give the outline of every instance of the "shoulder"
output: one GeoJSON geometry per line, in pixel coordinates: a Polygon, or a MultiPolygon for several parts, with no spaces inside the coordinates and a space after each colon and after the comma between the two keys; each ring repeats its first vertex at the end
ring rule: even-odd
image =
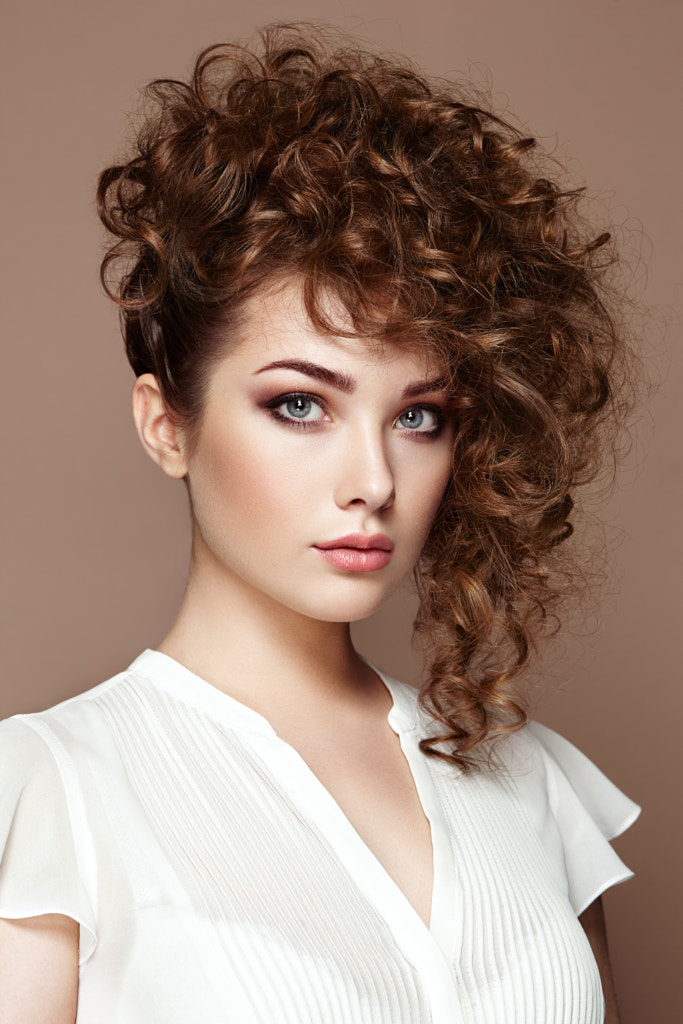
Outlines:
{"type": "Polygon", "coordinates": [[[78,723],[84,721],[97,710],[100,700],[128,678],[128,672],[123,672],[83,692],[41,711],[15,715],[0,721],[0,744],[3,749],[6,743],[17,742],[23,737],[27,737],[32,734],[39,736],[55,731],[78,727],[78,723]]]}
{"type": "Polygon", "coordinates": [[[577,804],[589,814],[606,838],[612,839],[631,825],[638,815],[640,809],[602,772],[600,768],[570,741],[555,731],[535,721],[529,721],[522,729],[507,736],[494,747],[495,754],[511,777],[528,790],[532,787],[542,788],[554,813],[577,804]]]}
{"type": "MultiPolygon", "coordinates": [[[[78,757],[77,749],[87,741],[88,727],[86,721],[77,726],[78,713],[66,724],[61,709],[73,702],[37,714],[15,716],[0,722],[0,917],[13,919],[30,918],[50,913],[72,918],[80,924],[80,960],[83,964],[92,953],[96,945],[95,898],[96,857],[91,826],[82,786],[90,775],[88,764],[78,757]]],[[[97,738],[90,736],[91,749],[95,749],[97,738]]]]}
{"type": "Polygon", "coordinates": [[[80,755],[89,751],[96,753],[100,748],[103,735],[109,731],[107,710],[115,704],[121,691],[134,684],[134,677],[128,669],[84,692],[40,712],[21,714],[0,721],[0,773],[5,783],[11,776],[18,782],[28,777],[37,778],[58,771],[64,775],[80,755]]]}
{"type": "Polygon", "coordinates": [[[558,733],[533,720],[521,729],[505,737],[494,746],[494,756],[507,785],[513,789],[520,807],[529,820],[557,871],[566,874],[569,899],[578,915],[608,887],[630,878],[632,873],[621,861],[609,842],[626,830],[638,817],[641,809],[627,796],[577,747],[558,733]]]}

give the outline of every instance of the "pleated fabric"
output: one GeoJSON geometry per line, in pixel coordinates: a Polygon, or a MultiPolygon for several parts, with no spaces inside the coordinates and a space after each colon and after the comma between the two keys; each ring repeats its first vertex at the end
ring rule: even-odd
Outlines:
{"type": "Polygon", "coordinates": [[[431,827],[434,856],[432,915],[428,929],[301,757],[254,711],[227,696],[160,652],[145,651],[126,672],[48,711],[6,720],[0,730],[0,917],[18,918],[51,912],[64,913],[80,922],[80,976],[77,1024],[513,1024],[601,1024],[605,1013],[597,968],[577,915],[607,887],[631,876],[607,842],[634,821],[639,809],[566,740],[535,722],[496,746],[497,768],[467,775],[421,754],[417,742],[433,726],[416,705],[416,691],[380,673],[394,700],[388,721],[398,735],[431,827]]]}

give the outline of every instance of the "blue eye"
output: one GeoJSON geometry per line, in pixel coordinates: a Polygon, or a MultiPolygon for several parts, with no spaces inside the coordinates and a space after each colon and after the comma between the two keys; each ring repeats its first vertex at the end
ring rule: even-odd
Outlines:
{"type": "Polygon", "coordinates": [[[297,427],[314,427],[325,419],[325,411],[320,403],[314,396],[303,393],[290,393],[281,395],[269,402],[267,406],[274,418],[284,423],[297,427]]]}
{"type": "Polygon", "coordinates": [[[305,419],[309,414],[312,408],[313,403],[307,399],[299,397],[288,400],[285,404],[286,412],[294,418],[301,419],[305,419]]]}
{"type": "Polygon", "coordinates": [[[435,410],[425,407],[412,407],[401,414],[396,421],[396,425],[401,428],[418,434],[427,435],[432,435],[438,433],[442,425],[442,415],[435,410]]]}
{"type": "Polygon", "coordinates": [[[412,429],[417,429],[422,425],[424,418],[423,411],[420,409],[409,409],[398,418],[397,422],[402,426],[412,429]]]}

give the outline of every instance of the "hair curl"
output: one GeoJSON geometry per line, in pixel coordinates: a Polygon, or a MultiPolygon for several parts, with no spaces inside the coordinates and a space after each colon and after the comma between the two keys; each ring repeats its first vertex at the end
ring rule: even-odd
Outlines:
{"type": "Polygon", "coordinates": [[[563,189],[540,172],[535,142],[498,116],[466,101],[462,86],[427,79],[403,60],[381,58],[305,26],[273,26],[263,32],[260,54],[235,45],[212,46],[199,55],[190,81],[158,80],[147,87],[148,111],[130,161],[106,169],[99,179],[98,206],[102,222],[118,240],[102,261],[104,287],[120,306],[127,353],[135,374],[155,373],[167,403],[190,427],[199,423],[209,371],[225,349],[226,328],[235,323],[248,295],[275,277],[294,274],[301,278],[308,315],[319,329],[343,334],[323,298],[332,288],[350,317],[349,335],[423,345],[446,364],[457,418],[451,479],[417,571],[420,601],[417,629],[431,640],[434,660],[419,699],[443,730],[421,742],[424,752],[468,767],[483,740],[523,724],[525,711],[509,683],[527,661],[533,637],[562,590],[555,569],[555,549],[570,536],[574,488],[595,476],[623,403],[619,397],[626,347],[605,302],[602,278],[610,261],[609,234],[590,237],[577,211],[578,190],[563,189]]]}

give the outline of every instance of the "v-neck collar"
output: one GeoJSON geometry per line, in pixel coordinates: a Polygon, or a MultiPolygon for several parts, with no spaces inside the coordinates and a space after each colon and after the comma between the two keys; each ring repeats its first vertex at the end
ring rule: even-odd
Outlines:
{"type": "MultiPolygon", "coordinates": [[[[129,666],[128,672],[136,676],[141,676],[187,703],[204,710],[235,728],[259,732],[269,735],[278,735],[266,717],[228,694],[198,675],[170,656],[156,650],[146,649],[129,666]]],[[[373,670],[389,692],[392,699],[392,706],[387,715],[387,720],[394,731],[398,734],[416,729],[417,694],[413,687],[396,680],[363,658],[366,664],[373,670]]]]}
{"type": "Polygon", "coordinates": [[[443,1006],[443,1018],[437,1010],[433,1021],[452,1020],[456,996],[449,964],[457,954],[455,915],[455,866],[446,821],[424,754],[420,751],[418,721],[421,717],[415,689],[396,680],[368,662],[387,689],[393,702],[386,719],[398,737],[413,777],[419,799],[430,825],[433,863],[433,878],[429,928],[351,823],[339,804],[294,747],[280,737],[265,717],[209,683],[166,654],[147,649],[131,665],[129,671],[240,732],[269,769],[295,805],[309,816],[364,896],[387,923],[399,948],[424,976],[429,976],[436,1007],[443,1006]]]}

